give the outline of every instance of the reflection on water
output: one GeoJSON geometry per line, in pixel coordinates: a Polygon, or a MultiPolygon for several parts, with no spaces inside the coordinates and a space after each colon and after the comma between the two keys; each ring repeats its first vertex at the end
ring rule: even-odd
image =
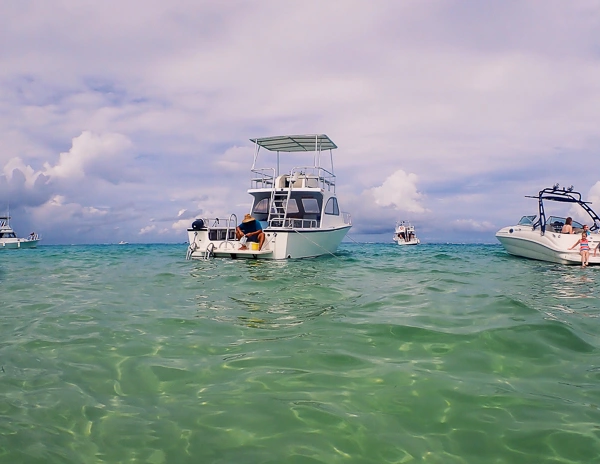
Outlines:
{"type": "Polygon", "coordinates": [[[545,315],[547,319],[562,322],[569,325],[581,323],[581,318],[598,318],[600,314],[600,308],[598,278],[596,274],[600,269],[596,268],[582,268],[578,266],[569,266],[536,262],[526,262],[523,266],[524,273],[520,275],[522,287],[529,286],[530,288],[521,292],[523,298],[535,309],[545,315]]]}
{"type": "Polygon", "coordinates": [[[551,287],[555,293],[554,297],[563,299],[574,298],[594,298],[595,278],[588,273],[588,269],[583,269],[581,273],[565,272],[558,276],[558,281],[552,283],[551,287]]]}
{"type": "MultiPolygon", "coordinates": [[[[198,308],[198,317],[260,329],[278,329],[291,327],[320,316],[332,310],[341,299],[334,285],[329,285],[322,269],[332,265],[331,260],[324,257],[314,259],[273,261],[259,260],[215,260],[194,263],[194,268],[190,275],[196,279],[202,292],[196,296],[196,304],[198,308]]],[[[330,283],[335,284],[334,279],[330,279],[330,283]]]]}

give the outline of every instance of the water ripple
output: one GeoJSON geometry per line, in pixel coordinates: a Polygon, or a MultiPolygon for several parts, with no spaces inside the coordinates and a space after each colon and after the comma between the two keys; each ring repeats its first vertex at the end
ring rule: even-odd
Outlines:
{"type": "Polygon", "coordinates": [[[600,391],[598,271],[511,258],[498,246],[460,245],[426,245],[404,249],[393,244],[345,244],[336,257],[278,262],[231,260],[185,261],[185,245],[43,247],[24,253],[3,253],[0,271],[3,294],[0,325],[0,433],[0,462],[146,462],[154,464],[177,462],[256,462],[373,463],[398,462],[467,463],[498,462],[572,463],[595,462],[600,454],[600,391]]]}

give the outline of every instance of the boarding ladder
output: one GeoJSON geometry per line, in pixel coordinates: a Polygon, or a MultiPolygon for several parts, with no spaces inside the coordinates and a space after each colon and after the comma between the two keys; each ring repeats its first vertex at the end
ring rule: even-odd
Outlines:
{"type": "Polygon", "coordinates": [[[287,219],[287,209],[292,189],[291,184],[288,189],[284,190],[283,189],[278,191],[274,187],[271,193],[271,199],[268,220],[269,227],[284,227],[287,219]]]}

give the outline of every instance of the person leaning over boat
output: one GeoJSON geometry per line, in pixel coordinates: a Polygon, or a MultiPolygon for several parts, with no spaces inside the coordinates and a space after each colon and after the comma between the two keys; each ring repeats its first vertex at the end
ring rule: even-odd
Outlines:
{"type": "Polygon", "coordinates": [[[399,237],[406,241],[405,231],[405,227],[403,226],[402,225],[399,229],[398,234],[399,237]]]}
{"type": "Polygon", "coordinates": [[[582,266],[583,268],[589,264],[589,254],[590,250],[587,233],[584,230],[581,234],[581,238],[568,250],[572,250],[575,246],[580,245],[580,250],[582,266]]]}
{"type": "Polygon", "coordinates": [[[566,234],[570,234],[574,233],[573,230],[572,223],[572,219],[571,217],[567,217],[565,223],[562,228],[561,231],[561,233],[566,234]]]}
{"type": "MultiPolygon", "coordinates": [[[[246,237],[247,241],[252,242],[259,242],[259,250],[262,249],[263,244],[265,239],[265,235],[259,222],[253,217],[249,214],[245,214],[243,221],[237,226],[236,231],[236,238],[241,241],[243,237],[246,237]]],[[[244,242],[239,250],[243,250],[247,249],[244,242]]]]}

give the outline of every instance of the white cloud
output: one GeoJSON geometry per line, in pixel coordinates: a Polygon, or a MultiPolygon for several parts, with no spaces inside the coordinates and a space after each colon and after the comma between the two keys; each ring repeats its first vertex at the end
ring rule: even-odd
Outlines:
{"type": "Polygon", "coordinates": [[[597,181],[590,189],[589,194],[587,200],[593,203],[595,208],[598,209],[598,214],[600,214],[600,181],[597,181]]]}
{"type": "Polygon", "coordinates": [[[479,221],[471,219],[458,219],[450,222],[450,228],[456,231],[463,232],[496,232],[498,228],[490,222],[486,221],[479,221]]]}
{"type": "Polygon", "coordinates": [[[41,173],[36,171],[30,166],[25,164],[19,157],[13,158],[8,161],[3,168],[4,174],[8,180],[12,180],[14,171],[17,170],[24,174],[25,180],[25,186],[28,188],[32,188],[35,182],[41,173]]]}
{"type": "Polygon", "coordinates": [[[113,180],[119,177],[122,173],[124,154],[132,145],[128,138],[120,134],[113,133],[97,134],[84,130],[81,135],[72,139],[72,148],[67,152],[61,153],[57,164],[53,166],[48,162],[44,164],[44,174],[52,178],[65,178],[71,180],[83,179],[86,175],[103,177],[108,180],[113,180]]]}
{"type": "Polygon", "coordinates": [[[82,205],[73,201],[69,201],[64,195],[53,195],[46,203],[31,209],[32,216],[39,227],[48,224],[57,223],[68,224],[72,230],[67,231],[65,227],[61,229],[65,237],[69,237],[69,233],[81,231],[89,232],[91,229],[103,224],[109,214],[108,210],[82,205]]]}
{"type": "Polygon", "coordinates": [[[190,226],[192,221],[188,219],[182,219],[178,221],[177,221],[171,225],[171,229],[176,231],[179,232],[185,232],[190,226]]]}
{"type": "Polygon", "coordinates": [[[252,151],[251,147],[241,147],[235,146],[226,150],[224,154],[215,161],[215,166],[222,168],[225,171],[242,171],[246,172],[252,158],[252,151]]]}
{"type": "Polygon", "coordinates": [[[393,206],[396,210],[405,211],[412,213],[423,213],[428,210],[422,206],[423,196],[417,189],[418,176],[412,173],[408,174],[401,170],[397,170],[386,179],[381,186],[372,188],[371,191],[377,205],[382,206],[393,206]]]}
{"type": "Polygon", "coordinates": [[[143,235],[148,234],[156,230],[157,229],[155,225],[149,225],[151,226],[147,226],[140,229],[139,234],[139,235],[143,235]]]}

